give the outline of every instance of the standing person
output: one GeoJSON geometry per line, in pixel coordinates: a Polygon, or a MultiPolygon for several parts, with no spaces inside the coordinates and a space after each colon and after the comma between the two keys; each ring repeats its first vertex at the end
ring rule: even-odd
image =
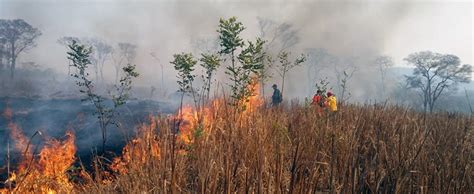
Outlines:
{"type": "Polygon", "coordinates": [[[323,112],[323,110],[325,106],[325,97],[322,91],[318,89],[315,95],[313,96],[311,104],[312,105],[316,108],[318,115],[321,116],[323,112]]]}
{"type": "Polygon", "coordinates": [[[321,90],[317,90],[317,93],[313,96],[311,105],[318,105],[320,107],[324,107],[325,98],[322,91],[321,90]]]}
{"type": "Polygon", "coordinates": [[[272,101],[272,106],[278,106],[282,101],[282,95],[279,89],[278,89],[276,84],[273,84],[272,87],[274,91],[273,90],[272,101]]]}
{"type": "Polygon", "coordinates": [[[326,106],[328,107],[329,111],[333,112],[337,112],[337,100],[333,93],[331,92],[327,92],[326,106]]]}

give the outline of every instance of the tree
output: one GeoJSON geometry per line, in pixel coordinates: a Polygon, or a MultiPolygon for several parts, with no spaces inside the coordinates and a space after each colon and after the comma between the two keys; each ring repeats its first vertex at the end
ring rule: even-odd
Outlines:
{"type": "Polygon", "coordinates": [[[11,78],[14,78],[14,74],[16,66],[16,62],[19,55],[23,52],[27,50],[36,46],[35,40],[42,34],[39,29],[33,27],[22,19],[18,19],[10,20],[0,19],[0,39],[2,39],[6,42],[7,56],[10,63],[10,74],[11,78]]]}
{"type": "Polygon", "coordinates": [[[231,90],[233,94],[233,98],[238,96],[238,87],[239,83],[238,80],[239,74],[238,67],[236,67],[235,58],[235,51],[240,48],[245,44],[243,40],[239,35],[245,28],[241,22],[237,22],[237,17],[232,17],[226,20],[222,18],[219,21],[219,27],[217,31],[219,34],[219,43],[221,47],[219,54],[224,55],[230,55],[231,61],[231,65],[226,67],[226,74],[231,76],[231,81],[233,82],[231,86],[231,90]]]}
{"type": "MultiPolygon", "coordinates": [[[[177,81],[179,87],[179,91],[182,93],[180,103],[180,121],[182,118],[182,112],[184,95],[187,93],[191,93],[194,95],[193,87],[192,84],[194,80],[195,76],[192,73],[197,62],[191,53],[180,53],[182,54],[177,54],[173,55],[174,59],[174,60],[170,62],[178,72],[177,81]]],[[[179,123],[178,125],[178,130],[179,128],[179,123]]]]}
{"type": "Polygon", "coordinates": [[[273,76],[271,70],[275,61],[271,60],[273,59],[284,50],[286,50],[296,45],[299,41],[298,31],[294,29],[292,24],[284,23],[286,22],[279,23],[273,20],[266,18],[257,17],[260,33],[260,38],[264,39],[266,42],[264,49],[264,51],[267,56],[263,62],[263,67],[259,73],[259,79],[262,87],[262,93],[264,97],[265,95],[266,82],[273,76]]]}
{"type": "MultiPolygon", "coordinates": [[[[234,91],[232,97],[239,102],[246,102],[254,93],[254,88],[247,86],[253,84],[254,78],[260,77],[259,73],[260,73],[263,67],[263,62],[265,55],[263,48],[265,43],[262,39],[258,38],[254,43],[248,40],[248,46],[242,50],[238,57],[238,59],[241,64],[242,65],[233,69],[228,68],[228,72],[230,72],[233,74],[237,74],[237,80],[233,80],[236,87],[232,87],[232,91],[234,91]]],[[[246,110],[245,103],[241,106],[242,110],[246,110]]]]}
{"type": "Polygon", "coordinates": [[[86,96],[81,100],[91,102],[95,108],[95,113],[97,116],[102,135],[102,151],[104,154],[107,138],[107,129],[110,124],[118,124],[114,119],[117,114],[117,108],[125,104],[129,97],[129,93],[132,86],[132,79],[138,77],[139,75],[135,70],[135,66],[130,64],[129,64],[123,68],[124,76],[120,79],[119,83],[115,85],[115,93],[111,94],[113,105],[110,106],[105,102],[106,98],[97,94],[94,88],[94,83],[89,77],[89,73],[86,72],[91,63],[90,56],[92,53],[92,47],[88,47],[78,44],[74,39],[69,46],[70,51],[67,52],[68,58],[71,62],[71,66],[77,71],[70,75],[76,79],[76,84],[79,88],[79,91],[86,96]]]}
{"type": "Polygon", "coordinates": [[[117,45],[117,49],[116,49],[112,51],[114,60],[115,72],[115,83],[117,83],[118,82],[120,70],[127,64],[132,64],[136,56],[136,50],[137,46],[133,44],[129,43],[118,43],[117,45]]]}
{"type": "Polygon", "coordinates": [[[388,69],[394,65],[393,59],[391,57],[387,56],[380,56],[375,59],[375,64],[377,67],[380,74],[381,82],[382,93],[381,94],[382,97],[385,98],[386,88],[386,84],[385,82],[387,70],[388,69]]]}
{"type": "MultiPolygon", "coordinates": [[[[60,38],[57,40],[57,43],[61,45],[66,47],[67,50],[71,44],[75,41],[76,43],[80,43],[80,39],[76,37],[69,36],[65,36],[60,38]]],[[[71,69],[71,64],[68,64],[68,73],[66,74],[70,75],[71,69]]]]}
{"type": "Polygon", "coordinates": [[[205,69],[205,73],[203,76],[204,83],[203,90],[203,101],[209,100],[212,81],[213,75],[217,69],[220,65],[221,59],[217,56],[219,55],[211,54],[202,54],[201,60],[200,58],[201,66],[205,69]]]}
{"type": "Polygon", "coordinates": [[[282,80],[282,86],[281,95],[283,96],[284,93],[285,79],[287,75],[287,73],[295,67],[301,65],[306,59],[306,58],[303,54],[292,62],[289,59],[289,57],[290,53],[283,51],[284,52],[280,52],[278,56],[279,64],[279,65],[276,69],[282,80]]]}
{"type": "Polygon", "coordinates": [[[429,51],[424,51],[420,52],[414,53],[403,59],[415,67],[411,76],[406,76],[406,81],[410,88],[418,90],[423,102],[423,108],[425,112],[432,112],[439,97],[448,91],[457,89],[457,85],[460,83],[469,83],[472,72],[472,67],[467,64],[461,65],[459,57],[449,54],[442,54],[429,51]]]}
{"type": "Polygon", "coordinates": [[[6,66],[5,62],[7,57],[5,56],[7,56],[6,53],[7,55],[6,46],[6,40],[4,38],[0,38],[0,73],[2,73],[6,66]]]}
{"type": "Polygon", "coordinates": [[[95,76],[97,81],[101,80],[103,83],[104,79],[103,74],[103,70],[105,63],[109,58],[111,55],[113,51],[113,47],[103,40],[98,38],[83,38],[81,42],[92,47],[92,51],[90,59],[91,63],[94,67],[95,76]]]}
{"type": "Polygon", "coordinates": [[[336,61],[334,67],[334,71],[336,76],[336,80],[339,90],[340,98],[339,98],[341,102],[343,102],[347,100],[351,97],[351,93],[348,90],[348,85],[350,81],[353,77],[354,73],[358,71],[359,69],[357,65],[356,66],[358,58],[356,57],[345,57],[343,58],[336,58],[336,61]]]}
{"type": "Polygon", "coordinates": [[[265,52],[263,49],[265,41],[259,38],[257,38],[255,42],[247,41],[248,45],[244,48],[246,44],[240,36],[240,34],[245,28],[242,23],[237,21],[236,17],[232,17],[228,19],[220,19],[219,24],[219,28],[217,31],[219,34],[219,42],[221,47],[220,54],[227,55],[231,58],[231,65],[226,67],[225,74],[229,75],[231,83],[230,85],[232,101],[232,105],[237,106],[239,111],[245,110],[245,103],[243,104],[254,92],[247,86],[252,83],[252,75],[258,77],[263,67],[263,63],[265,52]],[[239,63],[236,63],[235,51],[238,49],[242,50],[237,57],[239,63]]]}

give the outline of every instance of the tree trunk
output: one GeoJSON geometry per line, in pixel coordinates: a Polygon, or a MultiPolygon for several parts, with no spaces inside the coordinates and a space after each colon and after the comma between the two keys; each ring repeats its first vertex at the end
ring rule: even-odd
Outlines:
{"type": "Polygon", "coordinates": [[[15,52],[15,43],[13,42],[11,42],[11,49],[10,56],[11,60],[10,69],[10,76],[12,80],[14,78],[14,74],[16,63],[16,58],[14,50],[15,52]]]}
{"type": "Polygon", "coordinates": [[[2,72],[4,68],[5,64],[3,62],[4,56],[5,56],[3,52],[4,46],[2,45],[0,45],[0,72],[2,72]]]}

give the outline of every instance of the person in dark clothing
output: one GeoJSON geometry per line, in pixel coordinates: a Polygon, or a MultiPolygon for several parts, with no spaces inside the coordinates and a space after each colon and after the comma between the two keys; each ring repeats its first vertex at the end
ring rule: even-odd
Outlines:
{"type": "Polygon", "coordinates": [[[274,89],[272,97],[272,105],[274,106],[278,106],[282,101],[282,95],[279,89],[278,89],[276,84],[273,84],[272,88],[274,89]]]}

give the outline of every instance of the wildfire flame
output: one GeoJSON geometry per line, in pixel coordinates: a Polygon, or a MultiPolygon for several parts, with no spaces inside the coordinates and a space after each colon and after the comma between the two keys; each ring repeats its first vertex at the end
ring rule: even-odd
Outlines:
{"type": "Polygon", "coordinates": [[[31,150],[33,149],[28,149],[30,141],[24,134],[19,126],[12,121],[13,113],[11,109],[7,108],[2,115],[9,121],[8,128],[10,129],[12,138],[15,142],[15,148],[19,151],[23,153],[21,162],[19,164],[17,171],[10,174],[6,183],[11,184],[15,182],[16,184],[13,190],[21,193],[28,192],[54,193],[59,192],[68,192],[72,190],[73,186],[68,177],[67,170],[71,167],[75,160],[76,147],[75,144],[75,135],[70,131],[66,132],[65,138],[64,140],[52,139],[47,140],[44,146],[41,150],[38,158],[35,158],[31,150]]]}
{"type": "Polygon", "coordinates": [[[109,166],[112,170],[121,174],[127,173],[129,169],[137,168],[151,160],[160,160],[160,151],[158,138],[154,132],[158,127],[158,119],[154,117],[150,117],[150,125],[145,124],[141,125],[138,129],[138,137],[129,142],[122,150],[122,156],[114,158],[112,164],[109,166]]]}
{"type": "MultiPolygon", "coordinates": [[[[16,171],[11,173],[5,183],[13,185],[12,191],[21,193],[28,192],[53,193],[66,193],[72,191],[74,185],[70,180],[68,170],[72,167],[75,160],[76,147],[75,144],[75,134],[69,130],[61,140],[52,138],[47,140],[37,156],[33,151],[30,139],[26,137],[22,130],[13,120],[14,113],[9,107],[3,111],[3,116],[9,121],[8,126],[10,130],[10,134],[15,143],[15,149],[22,153],[21,160],[16,171]]],[[[122,155],[113,159],[109,169],[120,174],[126,173],[134,169],[138,169],[148,162],[160,160],[160,145],[159,138],[155,132],[159,127],[159,117],[150,117],[150,124],[144,124],[137,128],[138,133],[137,137],[129,142],[122,150],[122,155]]],[[[179,121],[179,133],[177,137],[178,142],[188,145],[194,141],[199,129],[204,134],[212,130],[212,122],[222,105],[225,105],[223,99],[216,99],[207,105],[196,110],[192,106],[186,105],[172,118],[179,121]]],[[[252,78],[252,82],[247,86],[251,93],[248,99],[243,100],[241,105],[246,106],[244,111],[239,119],[249,118],[249,114],[255,111],[263,105],[263,100],[260,95],[260,87],[257,78],[252,78]]],[[[11,192],[7,189],[0,190],[0,193],[11,192]]],[[[180,153],[185,152],[179,149],[180,153]]]]}
{"type": "Polygon", "coordinates": [[[247,89],[252,92],[249,98],[245,103],[245,108],[246,106],[245,112],[255,112],[258,108],[262,106],[264,102],[260,94],[260,85],[257,77],[252,77],[251,83],[247,86],[247,89]]]}

